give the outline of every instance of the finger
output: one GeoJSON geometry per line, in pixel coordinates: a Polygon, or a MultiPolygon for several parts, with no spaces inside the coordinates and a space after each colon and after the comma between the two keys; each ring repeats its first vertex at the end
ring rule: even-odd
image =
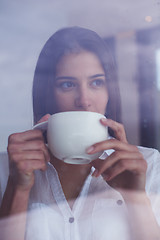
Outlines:
{"type": "Polygon", "coordinates": [[[41,131],[37,129],[35,130],[29,130],[24,132],[11,134],[8,139],[8,144],[13,143],[19,143],[19,142],[21,143],[22,141],[26,141],[38,139],[43,139],[43,135],[41,131]]]}
{"type": "MultiPolygon", "coordinates": [[[[98,177],[100,175],[104,172],[108,170],[109,168],[113,167],[115,163],[120,161],[123,160],[136,159],[140,162],[142,161],[140,160],[144,160],[142,155],[140,154],[142,153],[136,152],[131,152],[121,151],[117,151],[113,153],[104,161],[104,160],[100,162],[97,161],[93,162],[94,166],[98,171],[96,171],[96,176],[98,177]]],[[[95,175],[95,174],[93,175],[94,177],[95,175]]]]}
{"type": "Polygon", "coordinates": [[[46,162],[49,162],[50,160],[50,155],[48,149],[45,144],[42,140],[37,140],[35,141],[28,141],[24,143],[24,142],[16,144],[10,144],[8,147],[8,152],[9,156],[11,159],[13,158],[12,155],[18,153],[16,154],[21,153],[21,157],[23,155],[27,157],[27,158],[30,157],[36,151],[38,155],[38,152],[43,152],[44,155],[42,156],[45,158],[46,162]],[[27,156],[28,154],[28,157],[27,156]]]}
{"type": "Polygon", "coordinates": [[[110,119],[103,118],[100,120],[103,125],[106,126],[110,127],[114,132],[116,139],[125,143],[127,143],[127,140],[125,130],[123,124],[117,122],[110,119]]]}
{"type": "Polygon", "coordinates": [[[17,163],[21,161],[37,160],[44,161],[45,161],[45,159],[44,152],[42,151],[26,151],[24,152],[18,152],[18,153],[16,152],[12,154],[11,159],[12,162],[17,163]]]}
{"type": "Polygon", "coordinates": [[[106,181],[109,181],[113,179],[117,176],[126,171],[129,171],[136,175],[145,175],[146,171],[146,167],[147,169],[145,162],[140,161],[137,159],[131,159],[127,160],[123,159],[123,160],[118,161],[113,167],[109,168],[107,172],[103,176],[106,181]]]}
{"type": "Polygon", "coordinates": [[[103,151],[108,149],[112,149],[122,151],[127,151],[132,152],[137,151],[138,153],[138,150],[136,146],[132,145],[131,145],[127,143],[122,142],[116,139],[110,139],[108,140],[107,140],[94,144],[87,149],[86,152],[88,154],[93,154],[97,152],[103,151]]]}
{"type": "Polygon", "coordinates": [[[49,114],[47,114],[43,116],[37,123],[41,123],[47,121],[51,115],[49,114]]]}
{"type": "Polygon", "coordinates": [[[35,170],[44,170],[42,171],[46,170],[46,165],[45,161],[35,160],[30,160],[26,161],[26,160],[24,161],[20,161],[17,166],[18,170],[22,173],[26,174],[30,173],[30,174],[35,170]]]}

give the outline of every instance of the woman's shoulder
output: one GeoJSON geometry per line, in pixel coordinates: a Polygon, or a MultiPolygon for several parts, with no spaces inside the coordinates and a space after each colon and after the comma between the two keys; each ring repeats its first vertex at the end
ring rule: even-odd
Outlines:
{"type": "Polygon", "coordinates": [[[1,152],[0,153],[0,160],[3,159],[8,159],[8,155],[7,151],[3,151],[1,152]]]}
{"type": "Polygon", "coordinates": [[[6,152],[0,152],[0,171],[5,170],[7,171],[9,167],[8,153],[6,152]]]}
{"type": "Polygon", "coordinates": [[[156,192],[160,193],[160,184],[159,186],[160,178],[160,153],[157,149],[144,147],[138,147],[139,151],[143,154],[143,156],[147,163],[148,168],[147,166],[146,181],[146,188],[148,192],[156,192]]]}
{"type": "Polygon", "coordinates": [[[144,159],[146,160],[148,164],[152,164],[154,163],[155,165],[155,162],[159,162],[160,164],[160,153],[157,149],[151,148],[146,147],[138,146],[139,151],[143,154],[144,159]]]}

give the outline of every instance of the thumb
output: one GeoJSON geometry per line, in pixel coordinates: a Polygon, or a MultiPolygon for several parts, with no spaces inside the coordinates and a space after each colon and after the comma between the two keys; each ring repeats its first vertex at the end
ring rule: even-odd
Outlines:
{"type": "Polygon", "coordinates": [[[47,121],[51,115],[49,114],[47,114],[43,116],[37,123],[41,123],[47,121]]]}

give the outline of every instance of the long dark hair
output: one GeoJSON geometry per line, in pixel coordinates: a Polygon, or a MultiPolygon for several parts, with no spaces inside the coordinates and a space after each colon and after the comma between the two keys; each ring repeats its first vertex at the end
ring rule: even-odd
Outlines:
{"type": "Polygon", "coordinates": [[[113,57],[106,43],[98,34],[91,30],[79,27],[70,27],[61,29],[52,35],[48,40],[44,46],[39,56],[36,67],[34,76],[33,87],[33,102],[34,124],[43,116],[48,113],[51,114],[55,113],[55,106],[53,92],[53,87],[56,71],[56,66],[59,61],[64,54],[84,50],[89,51],[95,54],[99,59],[106,75],[108,92],[109,94],[109,101],[107,105],[106,114],[105,114],[107,118],[110,118],[116,121],[121,122],[120,106],[120,98],[118,85],[116,77],[116,72],[113,57]]]}

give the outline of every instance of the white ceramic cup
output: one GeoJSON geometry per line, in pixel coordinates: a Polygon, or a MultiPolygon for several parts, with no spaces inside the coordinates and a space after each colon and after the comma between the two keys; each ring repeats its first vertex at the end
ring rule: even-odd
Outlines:
{"type": "Polygon", "coordinates": [[[47,122],[41,123],[34,126],[34,129],[40,129],[44,130],[47,129],[47,134],[48,146],[52,154],[58,159],[71,164],[86,164],[98,158],[103,152],[99,152],[95,154],[90,155],[86,153],[86,149],[92,145],[98,142],[105,141],[108,137],[108,128],[104,126],[100,123],[100,119],[106,117],[103,115],[98,113],[85,111],[73,111],[71,112],[64,112],[58,113],[51,115],[47,122]]]}

